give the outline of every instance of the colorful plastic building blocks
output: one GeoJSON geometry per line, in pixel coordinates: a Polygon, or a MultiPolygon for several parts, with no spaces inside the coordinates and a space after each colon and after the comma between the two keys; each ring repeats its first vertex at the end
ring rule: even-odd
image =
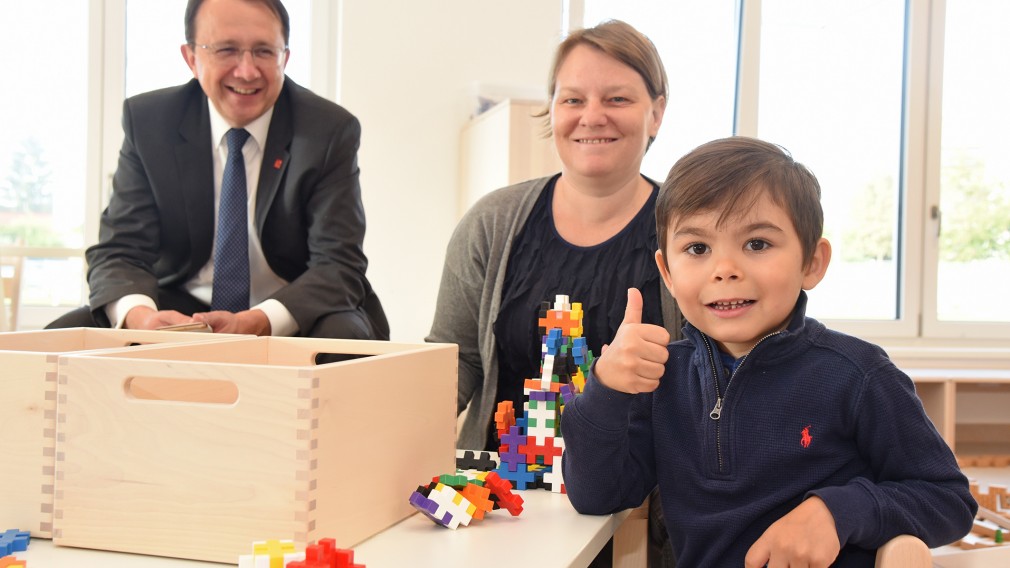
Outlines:
{"type": "Polygon", "coordinates": [[[253,543],[253,554],[240,556],[239,564],[240,568],[252,567],[257,568],[265,567],[274,568],[367,568],[353,562],[353,550],[337,548],[333,538],[324,538],[307,546],[305,551],[296,552],[294,542],[287,540],[270,540],[253,543]]]}
{"type": "Polygon", "coordinates": [[[582,391],[589,368],[594,358],[583,336],[581,303],[570,304],[568,296],[558,295],[554,303],[543,302],[537,323],[542,338],[540,376],[524,380],[524,392],[527,398],[519,414],[512,401],[502,401],[494,414],[495,428],[499,442],[498,454],[466,450],[457,452],[456,473],[437,476],[427,485],[421,486],[409,496],[409,503],[436,523],[452,529],[483,519],[485,514],[502,507],[515,516],[522,512],[523,499],[511,491],[544,488],[557,493],[565,493],[561,464],[564,447],[560,426],[564,406],[582,391]]]}
{"type": "Polygon", "coordinates": [[[305,551],[305,559],[289,563],[286,568],[365,568],[364,565],[355,564],[353,560],[354,550],[336,548],[335,540],[331,538],[319,539],[315,544],[310,544],[305,551]]]}
{"type": "Polygon", "coordinates": [[[471,450],[457,450],[456,467],[458,471],[474,470],[479,471],[490,471],[496,469],[500,463],[496,452],[475,452],[471,450]]]}
{"type": "Polygon", "coordinates": [[[582,391],[585,385],[585,378],[594,359],[583,336],[581,303],[569,303],[568,296],[558,295],[553,305],[543,302],[538,321],[542,337],[540,377],[527,379],[524,383],[524,394],[528,397],[520,416],[510,417],[515,411],[511,402],[501,402],[495,412],[496,429],[500,440],[499,453],[500,463],[496,470],[501,477],[509,481],[519,490],[541,487],[564,494],[565,490],[560,464],[564,448],[560,427],[564,406],[582,391]]]}
{"type": "Polygon", "coordinates": [[[266,540],[252,543],[252,554],[239,556],[238,568],[285,568],[289,562],[304,559],[304,552],[296,552],[294,541],[286,540],[266,540]]]}

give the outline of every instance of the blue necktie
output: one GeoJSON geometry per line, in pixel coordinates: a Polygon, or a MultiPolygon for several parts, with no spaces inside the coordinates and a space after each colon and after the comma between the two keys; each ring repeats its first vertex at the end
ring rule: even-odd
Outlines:
{"type": "Polygon", "coordinates": [[[242,149],[250,134],[244,129],[230,129],[227,133],[228,154],[222,180],[214,258],[214,271],[211,309],[237,312],[249,309],[249,292],[250,288],[247,203],[248,197],[244,159],[242,149]]]}

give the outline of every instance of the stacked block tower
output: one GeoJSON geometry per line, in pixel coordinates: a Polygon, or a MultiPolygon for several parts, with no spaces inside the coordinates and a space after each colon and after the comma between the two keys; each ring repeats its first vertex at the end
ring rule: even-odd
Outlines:
{"type": "Polygon", "coordinates": [[[514,517],[522,513],[523,498],[511,491],[544,487],[560,493],[565,493],[561,464],[564,445],[560,429],[563,407],[582,391],[593,356],[583,336],[581,303],[570,304],[568,296],[558,295],[553,305],[549,302],[543,302],[538,318],[539,332],[542,338],[540,377],[525,380],[524,393],[527,399],[518,417],[511,401],[500,403],[495,414],[496,429],[500,443],[498,453],[457,450],[456,474],[443,474],[420,486],[409,496],[409,503],[437,524],[452,529],[465,526],[494,510],[507,509],[514,517]]]}
{"type": "Polygon", "coordinates": [[[589,369],[594,357],[583,336],[581,303],[570,303],[568,295],[557,295],[554,304],[543,302],[538,318],[539,330],[542,339],[540,377],[525,380],[524,395],[528,398],[519,417],[510,401],[499,403],[495,415],[496,428],[500,443],[498,455],[500,462],[496,470],[500,477],[509,481],[518,490],[541,487],[560,493],[565,493],[561,464],[564,445],[560,427],[564,406],[583,390],[589,369]]]}

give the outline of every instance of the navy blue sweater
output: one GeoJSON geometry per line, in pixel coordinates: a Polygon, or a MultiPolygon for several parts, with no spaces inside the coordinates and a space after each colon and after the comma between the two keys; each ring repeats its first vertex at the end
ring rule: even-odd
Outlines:
{"type": "Polygon", "coordinates": [[[916,535],[932,548],[952,542],[969,532],[977,506],[950,450],[924,412],[910,379],[892,364],[882,349],[859,339],[826,329],[821,323],[805,316],[806,295],[802,293],[788,329],[760,341],[729,376],[714,342],[688,323],[683,340],[670,345],[665,375],[655,393],[632,395],[605,388],[591,372],[584,393],[566,406],[562,422],[564,445],[563,470],[567,493],[577,511],[588,514],[607,514],[639,505],[657,484],[679,567],[742,566],[748,549],[772,523],[787,514],[808,496],[819,495],[833,515],[841,548],[835,566],[873,566],[876,549],[898,534],[916,535]],[[722,398],[721,416],[712,418],[718,393],[722,398]]]}

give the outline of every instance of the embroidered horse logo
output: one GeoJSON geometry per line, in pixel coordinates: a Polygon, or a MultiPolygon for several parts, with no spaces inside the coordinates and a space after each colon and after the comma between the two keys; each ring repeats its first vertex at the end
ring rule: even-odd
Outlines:
{"type": "Polygon", "coordinates": [[[801,434],[801,445],[805,448],[809,447],[812,441],[812,436],[810,432],[811,425],[807,425],[806,427],[802,429],[801,434]]]}

